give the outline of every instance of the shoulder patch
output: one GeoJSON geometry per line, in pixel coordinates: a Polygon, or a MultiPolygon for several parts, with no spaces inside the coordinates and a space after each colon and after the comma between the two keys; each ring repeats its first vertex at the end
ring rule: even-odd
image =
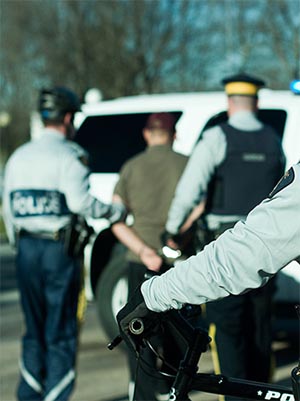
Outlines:
{"type": "Polygon", "coordinates": [[[280,180],[273,190],[271,192],[269,195],[269,198],[271,198],[283,189],[285,188],[292,183],[295,177],[295,174],[293,168],[290,168],[284,175],[280,180]]]}

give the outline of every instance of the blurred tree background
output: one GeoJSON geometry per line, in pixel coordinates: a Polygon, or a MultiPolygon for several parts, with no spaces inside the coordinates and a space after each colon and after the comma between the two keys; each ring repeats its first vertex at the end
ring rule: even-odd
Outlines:
{"type": "Polygon", "coordinates": [[[29,138],[29,120],[31,111],[36,109],[38,91],[42,87],[54,85],[67,85],[83,97],[87,89],[92,87],[100,89],[104,99],[136,94],[212,90],[221,90],[220,79],[225,75],[244,70],[266,79],[269,87],[275,89],[287,89],[290,81],[299,74],[300,52],[300,0],[76,0],[0,0],[0,110],[1,142],[0,167],[15,148],[29,138]]]}

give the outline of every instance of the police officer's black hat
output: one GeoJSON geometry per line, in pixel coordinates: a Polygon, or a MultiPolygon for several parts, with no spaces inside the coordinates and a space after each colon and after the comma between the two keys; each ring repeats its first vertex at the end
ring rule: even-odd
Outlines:
{"type": "Polygon", "coordinates": [[[261,87],[265,86],[265,82],[259,78],[241,73],[243,74],[239,74],[227,77],[222,80],[222,83],[224,86],[225,91],[228,96],[238,95],[247,96],[252,96],[256,97],[258,92],[261,87]]]}
{"type": "Polygon", "coordinates": [[[42,120],[58,120],[62,118],[65,114],[69,112],[74,113],[80,110],[80,103],[79,99],[76,94],[69,89],[64,87],[56,87],[49,89],[42,89],[40,93],[39,102],[39,110],[41,114],[42,120]]]}

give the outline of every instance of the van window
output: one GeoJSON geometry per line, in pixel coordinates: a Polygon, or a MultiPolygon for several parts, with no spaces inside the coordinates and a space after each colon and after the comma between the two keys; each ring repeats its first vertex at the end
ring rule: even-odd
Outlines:
{"type": "MultiPolygon", "coordinates": [[[[258,112],[258,119],[267,125],[271,126],[278,134],[281,140],[282,140],[287,114],[285,110],[275,109],[260,109],[258,112]]],[[[203,129],[199,137],[199,140],[202,133],[209,128],[227,121],[228,118],[226,110],[215,115],[208,120],[203,129]]]]}
{"type": "MultiPolygon", "coordinates": [[[[119,172],[124,162],[136,154],[144,150],[146,145],[142,135],[142,131],[145,125],[146,120],[151,113],[139,113],[137,114],[129,114],[90,116],[86,118],[78,130],[75,139],[76,142],[86,149],[90,156],[90,166],[92,171],[96,173],[114,173],[119,172]]],[[[175,116],[177,122],[183,112],[172,112],[175,116]]]]}
{"type": "Polygon", "coordinates": [[[258,113],[258,119],[264,123],[272,127],[278,134],[282,141],[286,120],[287,116],[287,112],[285,110],[277,109],[260,109],[258,113]]]}

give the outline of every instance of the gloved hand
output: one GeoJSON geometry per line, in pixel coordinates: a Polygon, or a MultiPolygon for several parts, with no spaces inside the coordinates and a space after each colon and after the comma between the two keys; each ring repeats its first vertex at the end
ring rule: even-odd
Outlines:
{"type": "Polygon", "coordinates": [[[149,310],[146,305],[143,298],[140,287],[138,287],[133,295],[128,302],[117,314],[117,320],[119,327],[121,336],[126,343],[128,347],[136,352],[139,352],[141,346],[143,346],[144,338],[148,336],[157,329],[159,321],[159,313],[156,313],[149,310]]]}

